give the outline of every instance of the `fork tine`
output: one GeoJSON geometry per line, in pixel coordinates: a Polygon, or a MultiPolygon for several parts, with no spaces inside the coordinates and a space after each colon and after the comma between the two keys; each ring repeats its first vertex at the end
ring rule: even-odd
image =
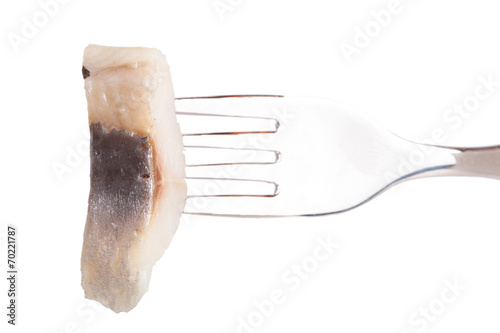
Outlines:
{"type": "Polygon", "coordinates": [[[250,164],[254,165],[259,164],[274,164],[280,159],[280,153],[274,150],[243,148],[212,147],[210,146],[193,146],[185,145],[186,168],[187,167],[218,166],[231,165],[250,164]]]}
{"type": "Polygon", "coordinates": [[[204,178],[227,179],[243,179],[274,182],[279,184],[276,174],[284,167],[278,163],[274,163],[272,164],[232,164],[213,166],[191,167],[186,168],[186,176],[193,178],[204,178]]]}
{"type": "Polygon", "coordinates": [[[205,177],[187,177],[188,189],[187,198],[216,197],[273,197],[279,194],[279,186],[276,182],[248,179],[217,178],[205,177]]]}
{"type": "Polygon", "coordinates": [[[227,197],[192,197],[187,199],[184,214],[211,216],[236,217],[274,217],[297,216],[286,213],[286,210],[279,209],[276,203],[279,203],[280,195],[267,197],[259,196],[247,197],[249,196],[237,197],[233,196],[227,197]]]}
{"type": "Polygon", "coordinates": [[[216,135],[234,135],[247,134],[270,133],[276,133],[280,125],[278,119],[271,117],[258,117],[234,115],[206,113],[188,112],[181,112],[177,111],[177,119],[179,120],[182,132],[184,137],[189,136],[216,135]],[[207,117],[211,117],[212,121],[207,123],[207,117]],[[192,118],[185,121],[184,118],[192,118]]]}
{"type": "Polygon", "coordinates": [[[188,114],[195,114],[199,116],[204,114],[211,115],[235,117],[270,118],[279,119],[285,110],[285,97],[278,95],[238,95],[237,98],[230,96],[200,97],[186,98],[177,98],[175,102],[176,110],[179,116],[188,116],[188,114]]]}
{"type": "Polygon", "coordinates": [[[209,147],[232,148],[246,150],[249,154],[241,153],[244,155],[250,155],[250,150],[263,151],[261,150],[274,151],[279,151],[278,145],[274,143],[276,138],[276,133],[258,134],[252,133],[254,134],[236,135],[213,135],[191,136],[187,136],[183,137],[184,147],[204,146],[209,147]]]}
{"type": "Polygon", "coordinates": [[[177,97],[176,100],[184,100],[205,99],[213,99],[232,98],[241,98],[246,97],[250,98],[261,97],[279,97],[281,98],[285,96],[281,95],[258,94],[246,94],[242,95],[223,95],[209,96],[189,97],[177,97]]]}

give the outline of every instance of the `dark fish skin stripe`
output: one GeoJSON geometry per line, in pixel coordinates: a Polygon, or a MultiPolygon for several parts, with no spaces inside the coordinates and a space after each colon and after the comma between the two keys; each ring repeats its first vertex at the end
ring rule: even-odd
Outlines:
{"type": "Polygon", "coordinates": [[[100,224],[101,228],[110,233],[114,233],[119,238],[131,233],[143,231],[143,228],[149,219],[149,214],[152,208],[153,192],[154,170],[152,147],[149,137],[145,137],[124,131],[118,131],[114,129],[110,131],[105,130],[100,123],[92,123],[90,127],[91,141],[90,155],[91,159],[91,188],[89,200],[89,219],[100,224]]]}
{"type": "Polygon", "coordinates": [[[82,71],[83,79],[85,79],[90,76],[90,71],[88,70],[83,66],[82,67],[82,71]]]}

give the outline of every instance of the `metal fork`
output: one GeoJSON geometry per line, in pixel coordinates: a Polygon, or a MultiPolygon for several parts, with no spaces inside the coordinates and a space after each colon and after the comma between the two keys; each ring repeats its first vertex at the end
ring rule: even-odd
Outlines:
{"type": "Polygon", "coordinates": [[[441,176],[476,176],[500,179],[500,146],[473,148],[450,148],[416,143],[398,137],[351,107],[328,99],[274,96],[266,95],[239,95],[185,98],[176,99],[177,116],[183,134],[187,167],[188,196],[185,210],[186,214],[246,217],[319,216],[344,212],[364,204],[389,188],[404,181],[422,177],[441,176]]]}

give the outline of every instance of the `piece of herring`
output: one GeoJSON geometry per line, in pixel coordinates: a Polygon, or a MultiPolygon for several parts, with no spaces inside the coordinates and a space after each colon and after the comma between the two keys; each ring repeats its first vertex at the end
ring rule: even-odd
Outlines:
{"type": "Polygon", "coordinates": [[[85,49],[82,71],[87,99],[91,139],[90,148],[91,167],[90,171],[91,185],[81,261],[82,283],[86,298],[98,301],[116,312],[128,311],[135,307],[147,290],[153,265],[161,257],[168,246],[177,228],[185,203],[186,196],[185,165],[181,132],[176,119],[173,90],[168,66],[165,56],[156,49],[133,47],[110,47],[90,45],[85,49]]]}

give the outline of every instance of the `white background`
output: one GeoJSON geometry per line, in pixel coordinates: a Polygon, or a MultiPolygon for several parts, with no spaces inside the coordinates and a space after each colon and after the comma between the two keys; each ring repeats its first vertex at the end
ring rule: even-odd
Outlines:
{"type": "MultiPolygon", "coordinates": [[[[362,30],[373,18],[369,13],[387,8],[390,1],[357,1],[221,0],[233,7],[220,18],[212,0],[172,1],[66,1],[42,27],[15,50],[7,36],[22,35],[23,17],[30,21],[42,10],[37,0],[2,1],[0,11],[1,37],[2,164],[1,232],[5,234],[7,222],[19,227],[19,324],[12,332],[237,332],[239,316],[245,320],[256,311],[254,302],[268,299],[273,288],[287,292],[287,298],[251,332],[419,332],[409,321],[416,310],[438,304],[447,278],[468,287],[421,331],[432,332],[498,331],[500,306],[500,234],[498,201],[500,181],[459,178],[418,180],[400,185],[362,207],[345,214],[312,219],[246,220],[201,217],[183,221],[170,247],[154,269],[149,291],[133,311],[118,315],[107,309],[94,310],[84,299],[80,281],[80,255],[89,186],[89,160],[85,155],[59,180],[53,169],[54,162],[64,163],[69,150],[86,141],[87,115],[81,68],[83,49],[89,43],[122,46],[147,46],[162,49],[170,64],[176,96],[252,93],[320,96],[336,99],[355,106],[395,133],[410,139],[424,140],[436,126],[447,130],[447,145],[491,145],[500,143],[500,88],[454,130],[442,121],[445,111],[474,93],[480,75],[500,80],[500,50],[498,5],[492,0],[457,1],[401,0],[401,10],[348,64],[339,44],[352,43],[358,26],[362,30]],[[281,277],[295,264],[300,264],[313,253],[318,237],[336,239],[342,246],[293,292],[281,277]]],[[[2,278],[0,293],[2,333],[6,325],[6,280],[2,278]]],[[[5,262],[5,238],[1,238],[1,267],[5,262]]]]}

